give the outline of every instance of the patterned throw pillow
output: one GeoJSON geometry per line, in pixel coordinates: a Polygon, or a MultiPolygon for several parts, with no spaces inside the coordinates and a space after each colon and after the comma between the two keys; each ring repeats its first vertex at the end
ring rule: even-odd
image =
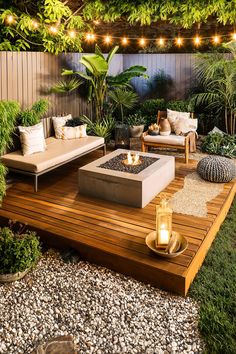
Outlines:
{"type": "Polygon", "coordinates": [[[26,127],[22,126],[18,127],[20,134],[20,138],[22,151],[23,155],[29,155],[37,152],[41,152],[45,151],[46,147],[45,139],[44,136],[43,125],[44,124],[40,123],[33,126],[26,127]]]}
{"type": "Polygon", "coordinates": [[[175,111],[168,109],[167,110],[167,117],[171,126],[171,131],[174,132],[174,125],[173,125],[176,119],[182,118],[183,119],[190,119],[190,112],[183,112],[175,111]]]}
{"type": "Polygon", "coordinates": [[[87,136],[86,130],[87,124],[84,124],[84,125],[77,126],[75,127],[71,127],[65,126],[61,128],[62,130],[62,138],[63,140],[72,139],[88,137],[87,136]]]}
{"type": "Polygon", "coordinates": [[[62,127],[64,127],[67,121],[71,119],[72,119],[72,115],[70,113],[69,115],[57,117],[52,117],[53,125],[55,133],[55,137],[58,139],[62,139],[62,127]]]}

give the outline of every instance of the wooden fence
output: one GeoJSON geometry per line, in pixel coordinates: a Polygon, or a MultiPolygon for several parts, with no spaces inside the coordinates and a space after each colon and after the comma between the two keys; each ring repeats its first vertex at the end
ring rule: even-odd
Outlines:
{"type": "MultiPolygon", "coordinates": [[[[34,52],[0,52],[0,100],[16,100],[20,102],[23,108],[29,107],[34,101],[41,97],[47,97],[50,101],[50,109],[47,115],[52,115],[59,114],[63,112],[70,112],[73,116],[77,116],[81,114],[91,115],[91,106],[87,104],[86,100],[80,97],[76,94],[62,95],[52,94],[48,95],[47,90],[61,78],[61,68],[71,68],[79,70],[83,69],[79,63],[79,59],[84,54],[76,53],[61,54],[57,56],[46,53],[34,52]]],[[[154,75],[158,69],[162,69],[166,74],[170,76],[173,82],[169,93],[169,97],[179,99],[184,98],[189,88],[192,78],[192,69],[194,58],[194,54],[117,54],[112,62],[110,74],[114,75],[127,68],[132,65],[138,64],[146,66],[150,76],[154,75]]],[[[146,80],[139,78],[133,82],[140,95],[144,95],[146,91],[146,80]]]]}

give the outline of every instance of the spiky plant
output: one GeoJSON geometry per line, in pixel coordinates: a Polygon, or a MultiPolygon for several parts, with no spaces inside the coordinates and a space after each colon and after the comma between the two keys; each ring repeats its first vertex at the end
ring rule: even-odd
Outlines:
{"type": "Polygon", "coordinates": [[[80,87],[83,83],[83,81],[75,78],[70,79],[72,80],[61,80],[56,83],[52,88],[51,86],[50,93],[68,93],[73,91],[80,87]]]}
{"type": "Polygon", "coordinates": [[[124,122],[124,108],[131,109],[137,104],[138,100],[138,95],[134,92],[133,91],[122,88],[118,88],[108,93],[108,97],[112,100],[114,108],[114,109],[118,108],[120,111],[122,125],[124,122]]]}
{"type": "Polygon", "coordinates": [[[232,135],[236,133],[235,129],[236,127],[236,43],[230,42],[224,46],[230,51],[230,56],[223,55],[218,53],[212,54],[198,54],[195,66],[195,70],[198,81],[202,84],[204,91],[193,96],[192,101],[195,105],[205,105],[219,117],[224,119],[226,132],[232,135]]]}
{"type": "Polygon", "coordinates": [[[40,120],[47,111],[49,106],[49,103],[47,99],[40,99],[34,103],[31,108],[26,109],[19,114],[18,119],[20,125],[27,126],[31,126],[36,124],[40,122],[40,120]]]}

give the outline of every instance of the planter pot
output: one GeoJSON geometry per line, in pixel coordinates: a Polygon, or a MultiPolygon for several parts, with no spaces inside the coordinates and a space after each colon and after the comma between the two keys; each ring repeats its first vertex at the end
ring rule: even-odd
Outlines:
{"type": "Polygon", "coordinates": [[[130,136],[134,138],[142,137],[141,136],[144,130],[144,125],[140,125],[138,126],[130,126],[129,128],[130,136]]]}
{"type": "Polygon", "coordinates": [[[115,127],[115,148],[120,148],[129,149],[129,126],[124,124],[120,124],[115,127]]]}
{"type": "Polygon", "coordinates": [[[29,272],[31,268],[27,268],[25,271],[14,273],[4,274],[0,274],[0,283],[4,283],[13,282],[21,279],[29,272]]]}

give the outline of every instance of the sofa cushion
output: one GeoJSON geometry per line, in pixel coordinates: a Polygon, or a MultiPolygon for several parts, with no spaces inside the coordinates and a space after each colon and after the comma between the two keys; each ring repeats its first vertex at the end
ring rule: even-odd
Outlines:
{"type": "Polygon", "coordinates": [[[52,117],[53,124],[55,133],[55,137],[58,139],[61,139],[62,137],[62,127],[65,126],[66,122],[71,119],[72,119],[72,115],[70,114],[69,114],[65,116],[56,117],[52,117]]]}
{"type": "Polygon", "coordinates": [[[46,141],[47,149],[43,152],[36,153],[32,155],[23,156],[20,150],[4,155],[3,155],[1,159],[4,164],[8,167],[30,172],[38,173],[55,166],[60,164],[79,155],[97,147],[102,144],[104,144],[104,138],[91,136],[86,136],[88,137],[82,138],[69,140],[65,140],[57,139],[54,137],[47,138],[46,141]]]}
{"type": "Polygon", "coordinates": [[[20,133],[20,137],[22,153],[24,155],[30,155],[38,152],[42,152],[45,151],[46,145],[44,135],[43,125],[41,122],[37,124],[32,126],[27,127],[25,126],[18,126],[19,131],[20,133]]]}
{"type": "Polygon", "coordinates": [[[176,145],[183,146],[185,145],[185,137],[183,136],[178,136],[174,134],[171,134],[167,136],[156,135],[158,136],[145,135],[144,140],[146,142],[162,144],[176,145]]]}

